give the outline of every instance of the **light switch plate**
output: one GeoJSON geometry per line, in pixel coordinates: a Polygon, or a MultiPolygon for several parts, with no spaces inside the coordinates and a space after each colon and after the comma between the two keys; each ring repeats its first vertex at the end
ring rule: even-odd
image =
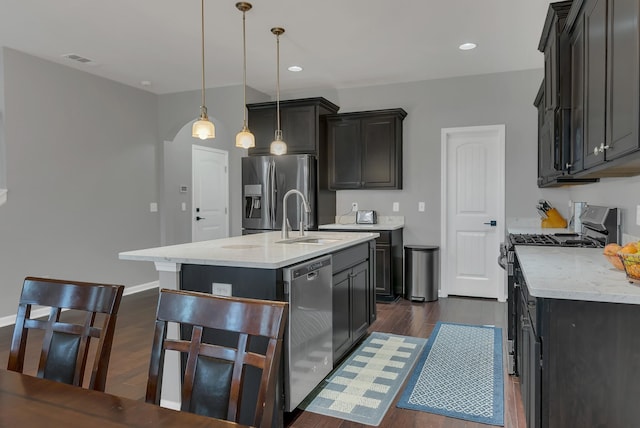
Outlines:
{"type": "Polygon", "coordinates": [[[186,204],[187,203],[183,202],[181,204],[181,209],[182,211],[186,211],[186,204]]]}
{"type": "Polygon", "coordinates": [[[399,202],[393,202],[393,209],[392,207],[393,212],[399,212],[399,202]]]}
{"type": "Polygon", "coordinates": [[[636,220],[636,224],[639,225],[640,225],[640,205],[637,205],[636,220]]]}
{"type": "Polygon", "coordinates": [[[420,212],[424,212],[425,210],[425,202],[419,202],[418,205],[418,211],[420,212]]]}
{"type": "Polygon", "coordinates": [[[158,210],[158,204],[154,202],[153,202],[151,203],[150,204],[150,212],[157,212],[158,210]]]}

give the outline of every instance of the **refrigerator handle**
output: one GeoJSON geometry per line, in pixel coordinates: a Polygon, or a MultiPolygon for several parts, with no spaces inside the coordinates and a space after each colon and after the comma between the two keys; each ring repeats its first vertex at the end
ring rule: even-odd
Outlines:
{"type": "Polygon", "coordinates": [[[276,186],[277,188],[276,177],[277,178],[275,161],[271,161],[270,166],[270,172],[269,177],[270,183],[270,187],[269,187],[271,203],[270,204],[270,208],[271,224],[275,225],[277,222],[276,216],[277,214],[277,201],[276,199],[277,195],[277,191],[276,186]]]}

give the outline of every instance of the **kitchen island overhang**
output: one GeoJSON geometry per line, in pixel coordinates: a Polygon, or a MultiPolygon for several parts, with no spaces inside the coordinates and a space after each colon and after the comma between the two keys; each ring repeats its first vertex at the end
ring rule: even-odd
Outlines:
{"type": "MultiPolygon", "coordinates": [[[[280,231],[124,252],[119,254],[120,260],[153,261],[159,274],[160,288],[179,289],[270,300],[287,300],[283,269],[331,253],[333,261],[333,282],[332,286],[333,312],[333,349],[334,362],[344,357],[365,335],[368,327],[376,319],[375,296],[375,240],[380,234],[373,232],[308,232],[304,238],[295,233],[284,243],[280,231]]],[[[166,407],[180,408],[180,373],[178,355],[167,354],[165,374],[161,404],[166,407]]],[[[275,426],[281,426],[285,389],[280,381],[281,387],[276,400],[275,426]]],[[[176,326],[170,333],[176,339],[179,334],[176,326]]]]}

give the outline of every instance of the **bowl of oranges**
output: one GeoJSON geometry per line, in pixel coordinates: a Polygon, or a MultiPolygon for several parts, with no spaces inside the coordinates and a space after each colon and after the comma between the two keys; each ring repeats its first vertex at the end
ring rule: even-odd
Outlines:
{"type": "Polygon", "coordinates": [[[623,246],[620,246],[616,244],[608,244],[604,250],[604,254],[614,267],[620,270],[624,270],[630,282],[640,284],[640,242],[631,242],[623,246]]]}

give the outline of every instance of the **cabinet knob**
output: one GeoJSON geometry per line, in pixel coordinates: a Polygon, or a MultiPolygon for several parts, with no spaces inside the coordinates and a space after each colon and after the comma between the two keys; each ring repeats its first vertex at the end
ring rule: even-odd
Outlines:
{"type": "Polygon", "coordinates": [[[566,163],[565,165],[565,169],[568,169],[572,167],[573,165],[569,163],[566,163]]]}
{"type": "Polygon", "coordinates": [[[597,156],[599,152],[599,148],[597,147],[595,147],[594,150],[594,155],[597,156]]]}

